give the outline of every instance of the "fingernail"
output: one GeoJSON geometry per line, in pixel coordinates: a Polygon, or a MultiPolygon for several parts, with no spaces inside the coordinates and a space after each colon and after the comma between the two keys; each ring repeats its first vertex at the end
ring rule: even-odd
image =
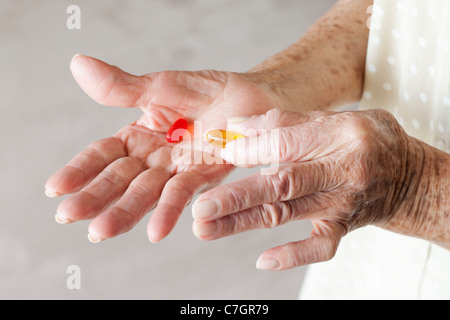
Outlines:
{"type": "Polygon", "coordinates": [[[247,120],[251,118],[247,116],[239,116],[235,117],[232,117],[227,119],[227,122],[230,123],[239,123],[247,121],[247,120]]]}
{"type": "Polygon", "coordinates": [[[201,223],[201,224],[197,222],[194,223],[194,233],[199,237],[203,237],[210,236],[216,233],[218,229],[218,224],[214,221],[206,223],[201,223]]]}
{"type": "Polygon", "coordinates": [[[154,231],[149,231],[148,234],[148,239],[151,243],[156,244],[154,243],[159,243],[161,239],[160,238],[158,234],[154,231]]]}
{"type": "Polygon", "coordinates": [[[88,237],[88,239],[91,243],[96,244],[101,242],[105,240],[104,239],[95,237],[96,236],[93,236],[89,233],[87,237],[88,237]]]}
{"type": "Polygon", "coordinates": [[[258,259],[257,261],[256,268],[262,270],[276,270],[280,265],[279,261],[275,259],[258,259]]]}
{"type": "Polygon", "coordinates": [[[68,224],[72,222],[70,219],[64,218],[62,218],[58,215],[60,214],[55,214],[55,221],[59,224],[68,224]]]}
{"type": "Polygon", "coordinates": [[[52,198],[61,196],[61,194],[57,192],[53,191],[48,191],[50,190],[45,189],[45,195],[48,197],[52,198]]]}
{"type": "Polygon", "coordinates": [[[204,219],[215,215],[218,214],[219,208],[216,202],[211,200],[207,200],[203,201],[197,202],[192,206],[192,210],[193,218],[196,219],[204,219]]]}
{"type": "Polygon", "coordinates": [[[83,56],[79,54],[75,54],[72,58],[70,63],[70,67],[71,71],[74,67],[81,65],[79,64],[82,63],[83,60],[78,59],[83,56]]]}
{"type": "Polygon", "coordinates": [[[72,57],[72,61],[73,60],[77,58],[83,56],[80,54],[76,54],[72,57]]]}

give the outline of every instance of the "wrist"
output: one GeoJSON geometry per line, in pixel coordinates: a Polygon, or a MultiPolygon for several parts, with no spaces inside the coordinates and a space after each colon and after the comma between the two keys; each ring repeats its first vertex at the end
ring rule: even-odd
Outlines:
{"type": "MultiPolygon", "coordinates": [[[[285,110],[292,110],[297,107],[295,102],[294,104],[294,97],[300,95],[303,87],[298,79],[294,79],[290,77],[281,70],[270,70],[260,69],[257,71],[250,71],[242,75],[250,81],[267,92],[274,102],[274,108],[277,108],[285,110]]],[[[306,110],[295,110],[298,111],[308,111],[306,110]]]]}
{"type": "Polygon", "coordinates": [[[268,62],[257,66],[245,74],[246,77],[259,86],[264,88],[273,98],[276,102],[278,108],[283,109],[288,111],[303,112],[326,109],[330,104],[331,100],[323,101],[324,94],[320,95],[317,91],[322,88],[323,84],[319,84],[313,76],[313,71],[306,68],[300,63],[296,64],[290,64],[287,62],[282,64],[280,60],[277,65],[268,62]]]}
{"type": "Polygon", "coordinates": [[[448,154],[419,141],[424,151],[424,162],[420,177],[420,181],[417,194],[415,201],[415,219],[419,228],[417,232],[418,236],[442,246],[446,247],[450,249],[450,194],[449,190],[450,174],[450,158],[448,154]]]}
{"type": "Polygon", "coordinates": [[[404,161],[404,166],[401,171],[402,175],[400,182],[401,187],[397,195],[397,203],[395,212],[387,225],[382,226],[387,229],[399,233],[424,239],[446,247],[450,247],[450,221],[449,212],[450,208],[449,193],[449,182],[450,177],[449,170],[450,166],[449,155],[434,148],[419,140],[409,137],[408,147],[404,161]]]}
{"type": "Polygon", "coordinates": [[[280,102],[283,108],[289,111],[304,112],[331,109],[359,101],[362,95],[364,81],[365,61],[362,57],[354,57],[345,45],[334,45],[310,39],[312,37],[305,36],[298,43],[249,70],[246,75],[257,83],[267,85],[280,102]]]}
{"type": "Polygon", "coordinates": [[[330,109],[354,103],[360,100],[363,92],[365,68],[369,30],[362,22],[368,18],[367,7],[372,4],[374,0],[350,1],[340,1],[326,14],[309,28],[305,34],[299,41],[288,48],[249,70],[247,74],[255,79],[255,81],[266,83],[278,97],[284,109],[299,112],[330,109]]]}

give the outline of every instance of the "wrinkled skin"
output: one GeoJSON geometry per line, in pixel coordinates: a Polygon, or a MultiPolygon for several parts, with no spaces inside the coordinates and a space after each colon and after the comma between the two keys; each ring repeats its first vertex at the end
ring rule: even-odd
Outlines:
{"type": "MultiPolygon", "coordinates": [[[[257,128],[279,128],[285,134],[277,147],[272,148],[286,164],[276,175],[251,177],[227,186],[220,186],[202,195],[193,206],[194,232],[200,239],[211,240],[256,228],[274,227],[297,219],[311,219],[314,229],[310,238],[266,251],[259,257],[258,268],[272,270],[282,270],[297,266],[332,259],[341,237],[354,229],[372,224],[403,234],[422,238],[450,249],[450,198],[449,194],[450,160],[448,155],[406,135],[392,116],[383,111],[341,113],[313,112],[358,102],[362,95],[369,29],[365,23],[369,16],[367,8],[373,4],[373,0],[339,0],[326,15],[315,23],[298,42],[244,74],[212,71],[192,72],[160,72],[137,77],[95,59],[81,56],[74,57],[71,68],[76,80],[88,95],[101,104],[120,107],[140,107],[144,113],[142,117],[110,138],[94,143],[48,180],[45,191],[50,197],[75,193],[58,206],[56,219],[61,224],[90,219],[89,234],[91,242],[98,242],[118,235],[129,230],[147,213],[153,209],[147,231],[150,241],[157,242],[169,234],[182,211],[196,193],[205,191],[219,184],[233,169],[233,165],[180,165],[172,162],[171,153],[175,146],[165,141],[165,133],[171,124],[180,117],[202,121],[203,129],[225,127],[229,117],[262,115],[273,108],[302,112],[297,114],[272,111],[261,117],[254,117],[244,124],[235,124],[236,131],[245,130],[246,126],[257,128]]],[[[245,163],[236,163],[232,148],[222,155],[233,164],[246,166],[245,163]]],[[[239,155],[246,155],[247,150],[239,150],[239,155]]]]}
{"type": "Polygon", "coordinates": [[[180,118],[202,121],[203,129],[226,127],[228,117],[259,114],[277,105],[267,88],[253,83],[250,78],[242,74],[213,71],[187,72],[168,71],[140,76],[135,76],[93,58],[77,55],[72,60],[71,69],[75,78],[83,90],[96,101],[104,105],[122,107],[140,107],[143,112],[142,118],[120,130],[114,137],[94,142],[49,179],[46,184],[46,193],[50,196],[73,195],[64,200],[57,209],[56,220],[61,223],[69,223],[81,220],[93,219],[89,226],[89,239],[93,242],[99,242],[130,230],[148,212],[155,209],[148,224],[148,235],[151,242],[158,242],[170,233],[183,210],[195,194],[218,184],[234,169],[232,165],[181,165],[171,163],[171,152],[174,145],[166,141],[165,134],[173,122],[180,118]]]}
{"type": "Polygon", "coordinates": [[[60,224],[92,219],[89,228],[89,239],[96,243],[128,231],[154,208],[146,231],[151,242],[158,242],[170,233],[183,210],[197,193],[204,192],[193,206],[194,232],[201,240],[211,240],[257,228],[272,228],[299,219],[311,219],[314,229],[308,239],[274,248],[263,253],[258,261],[258,269],[281,270],[332,259],[342,237],[350,231],[371,224],[399,233],[424,238],[449,249],[448,208],[448,155],[408,136],[390,113],[380,110],[338,113],[321,111],[291,112],[272,107],[284,105],[269,87],[252,75],[212,71],[192,72],[163,72],[136,77],[93,58],[75,56],[71,66],[74,77],[87,94],[100,103],[120,107],[141,107],[143,116],[111,137],[93,143],[49,179],[46,185],[46,194],[53,197],[70,194],[58,207],[56,219],[60,224]],[[248,148],[241,149],[238,141],[230,142],[222,155],[228,164],[177,164],[172,161],[172,151],[175,145],[166,141],[165,133],[172,123],[180,117],[202,121],[203,128],[226,128],[245,134],[248,148]],[[273,175],[255,175],[225,186],[216,186],[237,166],[249,166],[236,161],[249,155],[269,151],[277,154],[283,166],[273,175]],[[258,143],[266,129],[279,129],[279,139],[262,145],[258,143]],[[231,116],[252,116],[245,122],[226,122],[231,116]]]}
{"type": "Polygon", "coordinates": [[[238,141],[229,143],[226,148],[225,159],[237,165],[246,166],[245,156],[268,151],[277,153],[281,163],[287,164],[279,168],[278,172],[268,175],[257,174],[233,183],[215,188],[200,196],[193,208],[195,234],[202,240],[212,240],[257,228],[270,228],[301,219],[311,220],[314,228],[310,238],[269,250],[261,255],[258,264],[261,269],[280,270],[332,259],[342,237],[352,230],[369,225],[376,225],[388,228],[394,217],[402,217],[403,223],[414,222],[414,200],[420,179],[416,172],[419,168],[417,148],[414,140],[405,133],[390,113],[381,110],[339,113],[323,112],[295,113],[275,109],[262,116],[253,117],[242,124],[233,124],[232,128],[249,136],[253,134],[246,144],[238,145],[238,141]],[[271,141],[274,137],[265,132],[258,133],[258,129],[269,129],[281,128],[277,141],[271,141]]]}

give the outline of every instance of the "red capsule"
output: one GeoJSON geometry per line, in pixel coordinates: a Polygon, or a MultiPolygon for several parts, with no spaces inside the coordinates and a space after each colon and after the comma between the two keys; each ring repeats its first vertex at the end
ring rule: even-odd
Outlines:
{"type": "Polygon", "coordinates": [[[188,126],[188,121],[182,118],[175,121],[171,127],[168,131],[166,135],[166,138],[169,143],[174,143],[182,141],[183,136],[187,130],[188,126]]]}

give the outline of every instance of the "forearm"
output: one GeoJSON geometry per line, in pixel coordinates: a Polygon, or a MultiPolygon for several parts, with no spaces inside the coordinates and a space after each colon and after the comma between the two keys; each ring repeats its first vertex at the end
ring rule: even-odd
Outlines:
{"type": "Polygon", "coordinates": [[[395,232],[425,239],[446,248],[450,250],[450,155],[432,147],[420,141],[411,138],[411,147],[410,158],[407,162],[412,167],[405,170],[409,176],[404,181],[404,192],[402,193],[401,202],[399,209],[394,217],[385,228],[395,232]]]}
{"type": "Polygon", "coordinates": [[[268,85],[278,99],[279,106],[285,109],[293,111],[303,111],[328,109],[355,102],[361,98],[364,80],[365,63],[369,30],[366,23],[369,17],[368,8],[374,0],[341,0],[324,16],[311,27],[299,41],[287,49],[255,67],[249,73],[255,80],[268,85]]]}

